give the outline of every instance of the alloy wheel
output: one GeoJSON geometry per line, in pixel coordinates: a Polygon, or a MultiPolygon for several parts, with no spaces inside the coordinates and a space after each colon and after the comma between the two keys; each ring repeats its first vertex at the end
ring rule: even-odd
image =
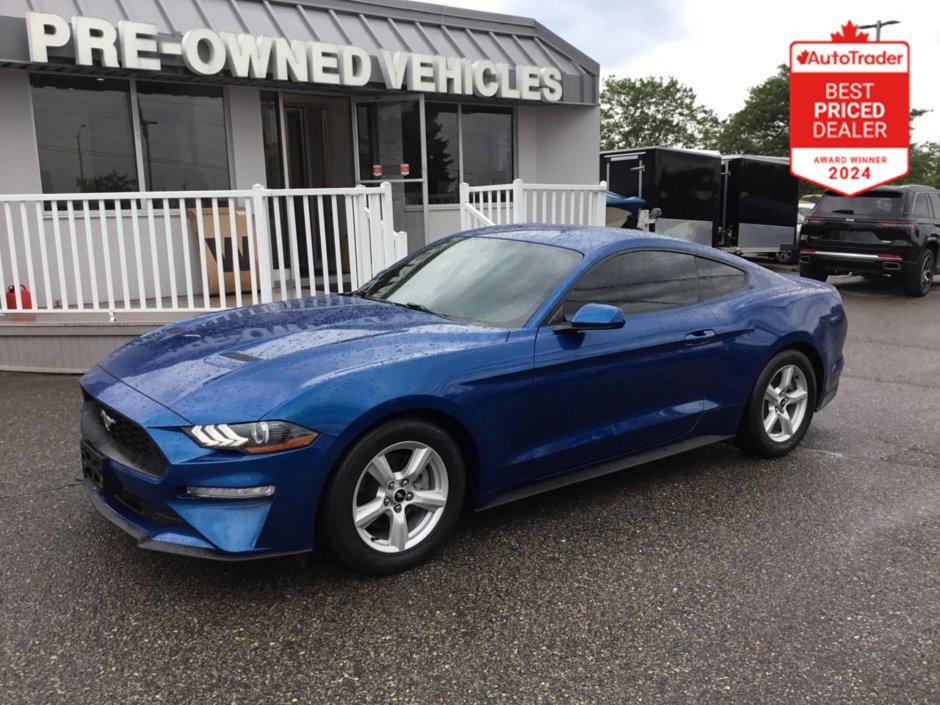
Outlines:
{"type": "Polygon", "coordinates": [[[922,291],[926,292],[930,290],[934,275],[935,261],[932,253],[929,253],[925,259],[921,275],[921,285],[922,291]]]}
{"type": "Polygon", "coordinates": [[[798,432],[805,417],[809,401],[808,385],[804,371],[792,363],[782,367],[772,376],[764,394],[763,413],[763,424],[765,432],[772,441],[779,443],[786,443],[798,432]]]}
{"type": "Polygon", "coordinates": [[[352,519],[359,537],[372,549],[385,553],[400,553],[415,547],[429,536],[442,518],[448,495],[448,472],[441,456],[431,447],[421,442],[407,441],[389,446],[377,454],[364,468],[357,483],[352,502],[352,519]]]}

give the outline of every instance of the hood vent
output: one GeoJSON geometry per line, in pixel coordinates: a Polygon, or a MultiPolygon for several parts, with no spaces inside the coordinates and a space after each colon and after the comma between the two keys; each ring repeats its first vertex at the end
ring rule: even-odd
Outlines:
{"type": "Polygon", "coordinates": [[[222,355],[220,356],[242,362],[253,362],[262,360],[262,358],[254,355],[238,352],[228,352],[220,354],[222,355]]]}

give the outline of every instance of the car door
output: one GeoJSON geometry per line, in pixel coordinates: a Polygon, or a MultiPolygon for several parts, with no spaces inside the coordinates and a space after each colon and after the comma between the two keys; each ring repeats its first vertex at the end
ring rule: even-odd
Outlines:
{"type": "Polygon", "coordinates": [[[596,265],[575,284],[551,320],[537,331],[534,360],[535,386],[534,424],[535,432],[534,474],[544,477],[673,441],[690,433],[703,412],[705,389],[717,372],[719,347],[709,326],[709,304],[699,302],[695,257],[686,253],[658,250],[644,250],[618,254],[596,265]],[[622,329],[559,333],[552,325],[566,321],[585,303],[600,303],[620,306],[627,320],[622,329]]]}

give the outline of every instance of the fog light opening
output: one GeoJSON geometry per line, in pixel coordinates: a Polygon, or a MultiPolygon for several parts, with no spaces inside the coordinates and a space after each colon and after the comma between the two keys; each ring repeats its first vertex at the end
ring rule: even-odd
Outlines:
{"type": "Polygon", "coordinates": [[[214,499],[249,499],[270,497],[275,494],[276,486],[272,485],[265,485],[253,487],[198,487],[194,486],[186,488],[186,493],[194,497],[214,499]]]}

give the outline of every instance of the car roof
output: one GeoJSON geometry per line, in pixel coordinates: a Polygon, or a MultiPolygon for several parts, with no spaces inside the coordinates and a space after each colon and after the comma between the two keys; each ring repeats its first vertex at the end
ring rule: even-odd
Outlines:
{"type": "Polygon", "coordinates": [[[632,229],[583,226],[536,224],[521,224],[488,227],[464,232],[459,235],[522,241],[563,247],[574,250],[586,255],[601,250],[607,250],[614,245],[624,248],[659,246],[671,247],[687,245],[687,241],[680,239],[632,229]]]}

